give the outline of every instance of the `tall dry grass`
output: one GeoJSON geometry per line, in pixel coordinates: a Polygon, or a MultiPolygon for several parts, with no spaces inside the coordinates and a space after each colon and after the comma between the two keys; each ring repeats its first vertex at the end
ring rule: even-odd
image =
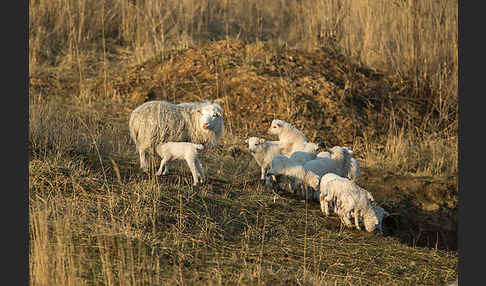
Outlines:
{"type": "Polygon", "coordinates": [[[31,72],[44,63],[55,64],[63,63],[76,67],[92,58],[106,53],[139,62],[170,49],[187,47],[209,41],[228,38],[249,41],[274,41],[288,46],[310,50],[325,46],[334,46],[345,55],[353,57],[371,67],[391,72],[403,77],[411,75],[419,86],[428,83],[439,93],[437,110],[442,110],[448,97],[455,98],[457,89],[458,7],[457,1],[447,0],[392,0],[365,1],[359,0],[319,0],[303,1],[291,0],[247,1],[233,0],[174,1],[148,0],[144,1],[110,0],[97,1],[91,0],[30,0],[29,5],[29,65],[31,72]]]}

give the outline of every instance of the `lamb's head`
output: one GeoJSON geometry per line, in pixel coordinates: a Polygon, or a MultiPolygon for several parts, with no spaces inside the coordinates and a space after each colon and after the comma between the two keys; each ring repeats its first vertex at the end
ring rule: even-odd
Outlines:
{"type": "Polygon", "coordinates": [[[365,228],[367,232],[376,232],[380,234],[383,234],[382,226],[382,222],[385,217],[389,215],[389,213],[381,207],[376,205],[372,205],[364,212],[363,216],[363,220],[365,228]]]}
{"type": "Polygon", "coordinates": [[[345,147],[335,146],[330,149],[329,148],[330,157],[338,164],[337,167],[341,175],[345,176],[344,175],[348,173],[351,168],[351,166],[352,150],[350,154],[348,147],[345,147]]]}
{"type": "Polygon", "coordinates": [[[265,143],[265,139],[257,137],[250,137],[244,141],[247,143],[248,143],[248,147],[250,152],[254,153],[258,152],[261,148],[262,144],[265,143]]]}
{"type": "Polygon", "coordinates": [[[201,107],[195,110],[199,113],[199,122],[202,129],[209,131],[209,130],[217,132],[221,130],[222,126],[223,116],[223,111],[219,104],[215,103],[205,102],[201,107]]]}
{"type": "Polygon", "coordinates": [[[318,153],[317,150],[318,152],[319,147],[316,143],[310,142],[305,142],[304,145],[304,151],[316,154],[318,153]]]}
{"type": "Polygon", "coordinates": [[[306,182],[315,192],[319,192],[320,190],[319,185],[320,181],[320,177],[312,172],[307,172],[306,175],[306,182]]]}
{"type": "Polygon", "coordinates": [[[288,124],[288,123],[282,120],[278,119],[274,119],[271,124],[268,130],[267,131],[268,134],[277,135],[279,135],[281,132],[282,128],[288,124]]]}

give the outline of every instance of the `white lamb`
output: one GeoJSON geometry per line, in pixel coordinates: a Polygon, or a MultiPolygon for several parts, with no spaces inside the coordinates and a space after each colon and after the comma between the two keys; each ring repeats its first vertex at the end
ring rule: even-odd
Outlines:
{"type": "Polygon", "coordinates": [[[221,136],[223,128],[223,111],[219,104],[209,101],[174,104],[164,101],[150,101],[139,106],[132,111],[129,121],[129,129],[131,138],[134,142],[140,158],[140,166],[144,171],[148,171],[148,165],[146,156],[148,152],[153,154],[155,145],[171,141],[174,142],[189,142],[203,144],[211,146],[215,145],[221,136]]]}
{"type": "Polygon", "coordinates": [[[204,182],[205,178],[204,172],[202,166],[198,157],[198,151],[204,150],[204,146],[201,144],[196,144],[188,142],[168,142],[163,144],[158,144],[155,149],[158,155],[162,158],[159,169],[156,174],[158,176],[167,174],[168,170],[167,166],[170,161],[175,160],[185,160],[191,171],[193,178],[193,185],[198,185],[200,177],[202,183],[204,182]]]}
{"type": "Polygon", "coordinates": [[[292,153],[289,158],[303,165],[308,161],[316,159],[316,154],[312,152],[296,151],[292,153]]]}
{"type": "Polygon", "coordinates": [[[353,150],[349,147],[342,147],[347,149],[347,151],[351,156],[349,164],[349,168],[346,177],[354,181],[354,182],[358,182],[359,179],[361,175],[361,170],[358,162],[353,156],[352,158],[353,152],[353,150]]]}
{"type": "Polygon", "coordinates": [[[328,173],[334,173],[343,177],[347,176],[351,169],[351,162],[352,156],[346,147],[335,146],[329,150],[329,156],[316,156],[316,159],[308,161],[304,164],[304,168],[313,172],[320,177],[328,173]]]}
{"type": "Polygon", "coordinates": [[[265,139],[257,137],[250,137],[244,141],[249,144],[248,145],[249,150],[254,158],[261,169],[261,179],[265,180],[266,176],[266,172],[271,166],[272,159],[276,156],[281,154],[281,147],[278,141],[266,141],[265,139]]]}
{"type": "Polygon", "coordinates": [[[321,209],[325,214],[326,203],[334,202],[335,208],[334,212],[338,215],[343,223],[347,226],[352,226],[350,218],[354,218],[355,227],[359,230],[361,230],[359,223],[360,219],[363,219],[366,231],[371,232],[377,231],[382,233],[382,221],[385,216],[390,215],[382,208],[371,204],[372,197],[370,193],[358,186],[357,184],[346,178],[328,176],[333,174],[326,174],[321,180],[321,209]]]}
{"type": "MultiPolygon", "coordinates": [[[[304,151],[303,149],[305,149],[307,140],[304,134],[299,130],[293,126],[289,123],[278,119],[274,119],[271,124],[267,132],[268,134],[277,135],[280,143],[282,147],[282,154],[288,157],[295,151],[299,150],[304,151]]],[[[310,145],[311,146],[306,148],[313,148],[316,146],[310,145]]]]}
{"type": "MultiPolygon", "coordinates": [[[[272,161],[272,165],[271,169],[267,171],[267,175],[280,176],[284,176],[288,178],[292,183],[290,188],[292,193],[296,186],[301,192],[302,196],[308,197],[309,195],[304,188],[304,182],[313,188],[318,188],[319,181],[320,177],[312,172],[309,172],[305,170],[302,164],[283,155],[279,155],[274,157],[272,161]]],[[[317,196],[313,194],[312,198],[317,200],[317,196]]]]}
{"type": "Polygon", "coordinates": [[[347,178],[345,178],[333,173],[328,173],[321,177],[319,185],[320,194],[319,195],[319,200],[321,205],[321,209],[324,215],[328,216],[330,207],[332,207],[334,200],[328,201],[324,199],[329,193],[331,189],[334,193],[332,194],[338,194],[339,190],[350,189],[356,190],[366,197],[370,202],[375,202],[373,195],[368,191],[361,187],[355,182],[347,178]]]}

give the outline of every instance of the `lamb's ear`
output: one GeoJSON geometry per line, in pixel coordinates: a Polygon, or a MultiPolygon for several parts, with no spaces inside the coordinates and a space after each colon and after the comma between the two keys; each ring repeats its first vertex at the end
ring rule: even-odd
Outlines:
{"type": "Polygon", "coordinates": [[[261,138],[259,139],[259,143],[264,143],[265,141],[265,139],[261,138]]]}
{"type": "Polygon", "coordinates": [[[245,143],[248,143],[249,140],[247,139],[245,139],[245,143]]]}

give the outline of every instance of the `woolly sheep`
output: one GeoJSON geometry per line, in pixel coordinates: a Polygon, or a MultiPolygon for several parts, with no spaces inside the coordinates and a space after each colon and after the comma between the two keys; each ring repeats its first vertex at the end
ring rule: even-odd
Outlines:
{"type": "Polygon", "coordinates": [[[309,172],[305,170],[302,164],[283,155],[277,155],[272,160],[272,165],[271,169],[267,171],[267,175],[279,175],[289,177],[293,183],[294,187],[300,187],[302,196],[308,197],[311,195],[314,200],[318,197],[308,192],[304,187],[304,182],[308,184],[311,188],[318,188],[319,181],[320,177],[312,172],[309,172]]]}
{"type": "MultiPolygon", "coordinates": [[[[361,174],[361,170],[358,161],[353,157],[351,157],[350,160],[348,172],[346,175],[348,178],[356,182],[358,182],[359,179],[361,174]]],[[[342,148],[346,148],[347,152],[352,156],[353,154],[353,150],[349,147],[344,147],[342,148]]]]}
{"type": "Polygon", "coordinates": [[[313,160],[316,158],[316,154],[315,153],[300,151],[296,151],[292,153],[289,158],[303,165],[304,163],[308,161],[313,160]]]}
{"type": "Polygon", "coordinates": [[[320,177],[328,173],[334,173],[341,176],[345,176],[349,173],[351,166],[350,161],[352,157],[347,148],[343,147],[335,146],[329,150],[329,157],[325,156],[320,157],[316,155],[316,159],[308,161],[304,164],[304,168],[313,172],[320,177]]]}
{"type": "Polygon", "coordinates": [[[359,220],[362,219],[365,226],[366,231],[371,232],[377,231],[382,234],[382,221],[385,216],[390,215],[383,208],[371,204],[371,201],[374,201],[373,196],[368,192],[349,179],[337,176],[334,174],[326,174],[321,180],[321,209],[326,215],[326,203],[334,202],[335,206],[334,212],[338,215],[343,223],[347,226],[353,226],[350,220],[350,216],[354,218],[355,227],[360,230],[359,220]]]}
{"type": "Polygon", "coordinates": [[[209,101],[174,104],[164,101],[149,101],[135,108],[130,115],[129,124],[130,137],[134,142],[140,158],[140,166],[144,171],[148,171],[147,152],[154,153],[153,149],[155,145],[170,141],[177,142],[185,141],[195,143],[206,144],[210,146],[215,145],[221,136],[223,128],[223,111],[219,104],[209,101]]]}
{"type": "Polygon", "coordinates": [[[250,137],[244,141],[249,144],[248,145],[249,150],[259,166],[261,167],[261,178],[263,181],[266,177],[266,171],[270,168],[273,157],[281,154],[281,147],[278,141],[266,141],[265,139],[257,137],[250,137]]]}
{"type": "Polygon", "coordinates": [[[170,161],[175,160],[185,160],[191,171],[193,178],[193,185],[197,185],[199,182],[199,178],[201,179],[201,183],[203,183],[205,179],[204,172],[202,166],[198,157],[198,151],[204,150],[204,146],[201,144],[196,144],[188,142],[168,142],[163,144],[158,144],[155,148],[158,155],[162,158],[159,169],[156,174],[158,176],[166,174],[168,170],[167,165],[170,161]]]}
{"type": "Polygon", "coordinates": [[[280,143],[282,147],[282,154],[288,157],[291,154],[299,148],[304,148],[305,144],[304,144],[307,140],[304,134],[299,130],[293,126],[289,123],[279,119],[274,119],[271,124],[267,132],[268,134],[277,135],[280,143]]]}
{"type": "Polygon", "coordinates": [[[338,194],[340,190],[351,189],[355,190],[359,192],[363,195],[371,202],[375,202],[373,195],[368,191],[358,185],[353,181],[347,178],[342,177],[333,173],[328,173],[321,177],[319,189],[320,190],[319,199],[321,205],[321,209],[324,215],[329,216],[330,203],[332,206],[333,200],[329,201],[325,200],[325,198],[330,192],[334,198],[338,194]]]}

